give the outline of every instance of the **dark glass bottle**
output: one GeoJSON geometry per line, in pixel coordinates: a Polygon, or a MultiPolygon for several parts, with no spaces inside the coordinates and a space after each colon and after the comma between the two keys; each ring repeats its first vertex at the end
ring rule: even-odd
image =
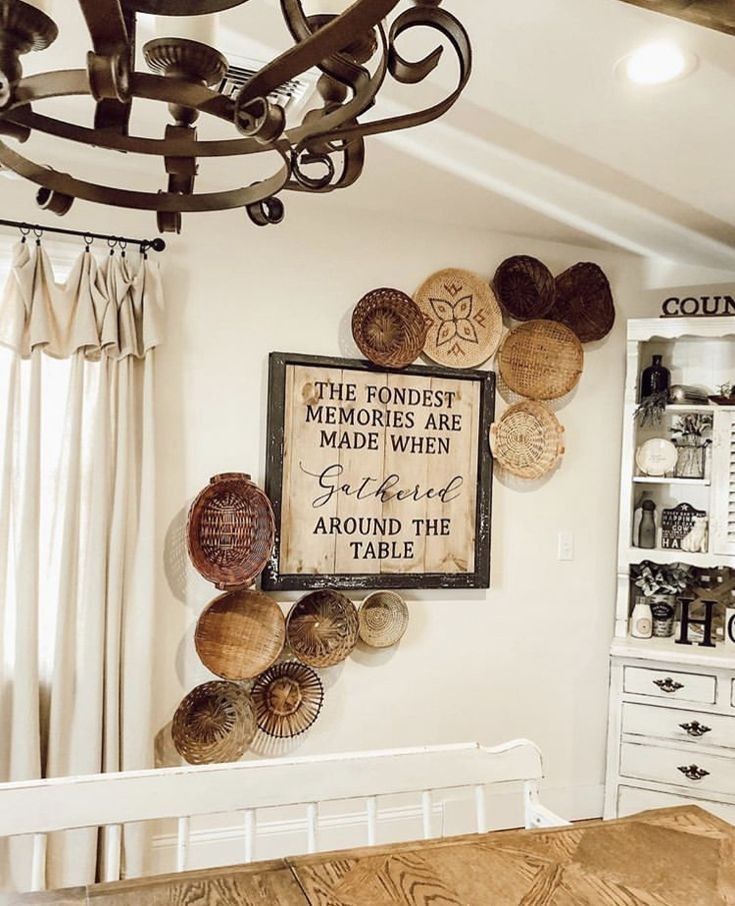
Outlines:
{"type": "Polygon", "coordinates": [[[650,366],[643,370],[641,377],[640,392],[640,399],[641,401],[657,393],[668,392],[670,385],[670,371],[662,365],[662,355],[654,355],[650,366]]]}
{"type": "Polygon", "coordinates": [[[639,526],[638,541],[638,547],[646,549],[655,549],[656,545],[656,525],[655,516],[656,504],[651,499],[646,499],[641,503],[642,511],[642,518],[639,526]]]}

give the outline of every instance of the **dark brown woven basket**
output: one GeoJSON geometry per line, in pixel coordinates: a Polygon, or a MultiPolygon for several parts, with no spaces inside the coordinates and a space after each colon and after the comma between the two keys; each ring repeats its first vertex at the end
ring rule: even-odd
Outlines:
{"type": "Polygon", "coordinates": [[[548,315],[550,319],[563,323],[571,329],[583,343],[601,340],[612,330],[615,320],[615,308],[610,284],[605,274],[599,266],[593,263],[578,263],[556,278],[556,300],[548,315]]]}
{"type": "Polygon", "coordinates": [[[184,698],[174,716],[172,724],[172,739],[179,754],[190,764],[208,764],[232,762],[240,759],[254,738],[256,730],[255,712],[248,694],[243,687],[231,682],[208,682],[197,687],[184,698]]]}
{"type": "Polygon", "coordinates": [[[212,477],[209,485],[201,491],[190,508],[187,530],[189,554],[195,567],[203,577],[222,590],[248,586],[264,569],[271,555],[275,537],[275,522],[271,505],[266,495],[250,480],[250,476],[240,473],[226,473],[212,477]]]}
{"type": "Polygon", "coordinates": [[[364,296],[355,307],[352,318],[352,331],[356,344],[368,360],[381,367],[402,368],[414,362],[423,350],[427,332],[427,325],[421,312],[411,297],[397,289],[381,288],[373,291],[364,296]]]}
{"type": "Polygon", "coordinates": [[[254,678],[276,662],[283,649],[285,641],[285,622],[283,614],[277,603],[266,594],[253,590],[241,590],[227,593],[217,598],[203,611],[197,623],[194,640],[197,653],[201,661],[210,671],[224,679],[241,681],[254,678]]]}
{"type": "Polygon", "coordinates": [[[334,666],[347,658],[356,646],[359,632],[359,622],[356,608],[346,596],[334,590],[326,589],[309,593],[293,606],[287,618],[287,639],[289,647],[300,660],[313,667],[323,667],[334,666]]]}
{"type": "Polygon", "coordinates": [[[542,262],[530,256],[515,256],[505,260],[497,269],[493,283],[496,295],[506,312],[515,320],[524,321],[545,317],[554,304],[555,298],[555,282],[552,274],[542,262]]]}
{"type": "Polygon", "coordinates": [[[252,697],[259,729],[271,737],[283,739],[299,736],[311,727],[319,715],[323,704],[324,692],[322,682],[313,669],[295,661],[286,661],[271,668],[257,678],[252,690],[252,697]]]}

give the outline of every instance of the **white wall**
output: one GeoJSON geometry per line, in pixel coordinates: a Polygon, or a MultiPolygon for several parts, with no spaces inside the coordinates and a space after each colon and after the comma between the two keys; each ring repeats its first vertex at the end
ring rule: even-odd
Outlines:
{"type": "Polygon", "coordinates": [[[213,473],[242,470],[263,481],[268,353],[276,350],[328,355],[356,355],[348,329],[350,309],[365,291],[386,284],[411,292],[431,271],[448,266],[467,267],[489,276],[508,254],[535,253],[556,272],[580,260],[598,260],[613,281],[619,318],[610,338],[589,348],[581,386],[559,414],[567,430],[568,452],[561,470],[548,481],[532,485],[495,481],[490,591],[408,593],[412,622],[399,649],[383,654],[358,651],[347,663],[324,673],[327,689],[325,709],[314,729],[296,745],[301,753],[471,740],[493,743],[518,735],[534,738],[546,751],[549,785],[573,793],[559,797],[560,805],[577,816],[600,813],[606,719],[607,651],[612,631],[625,318],[647,314],[638,303],[642,270],[639,259],[496,235],[332,213],[327,199],[309,199],[292,207],[283,226],[264,230],[250,228],[239,214],[186,223],[184,235],[165,256],[170,320],[167,345],[160,352],[160,437],[162,456],[158,502],[165,542],[158,594],[159,648],[155,690],[158,727],[165,727],[183,693],[210,676],[196,659],[192,638],[196,617],[215,593],[184,561],[183,528],[187,505],[213,473]],[[558,531],[574,532],[577,557],[569,563],[556,560],[558,531]]]}
{"type": "MultiPolygon", "coordinates": [[[[159,757],[166,764],[175,756],[167,736],[168,724],[182,695],[211,675],[197,662],[192,635],[196,618],[215,592],[187,563],[184,544],[185,515],[191,500],[212,474],[233,470],[250,472],[261,483],[264,477],[268,353],[275,350],[323,355],[357,355],[348,331],[351,308],[366,291],[386,284],[411,292],[429,273],[446,266],[467,267],[489,277],[505,256],[522,253],[537,255],[556,273],[581,259],[601,263],[612,283],[619,313],[614,332],[603,342],[586,347],[585,373],[578,389],[560,409],[568,450],[561,469],[548,481],[527,485],[497,477],[494,488],[491,590],[485,591],[408,593],[412,625],[398,649],[385,653],[357,651],[347,663],[324,673],[327,701],[317,725],[290,750],[309,753],[471,740],[494,743],[516,736],[532,737],[546,752],[549,805],[573,818],[601,814],[607,703],[608,649],[613,623],[625,318],[656,315],[644,301],[643,286],[651,283],[641,258],[507,236],[344,212],[328,198],[298,198],[290,201],[286,221],[279,227],[257,229],[239,212],[186,219],[183,237],[171,239],[164,260],[169,314],[167,344],[159,350],[159,577],[157,591],[157,666],[153,689],[159,757]],[[573,562],[557,561],[558,532],[573,532],[577,550],[573,562]]],[[[82,206],[74,209],[69,226],[153,234],[152,217],[82,206]]],[[[13,217],[36,219],[27,188],[12,184],[2,192],[13,217]]],[[[282,595],[284,606],[297,595],[282,595]]]]}

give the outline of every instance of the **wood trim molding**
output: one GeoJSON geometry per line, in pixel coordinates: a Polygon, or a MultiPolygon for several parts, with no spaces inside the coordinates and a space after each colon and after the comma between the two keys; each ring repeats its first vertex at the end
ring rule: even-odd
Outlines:
{"type": "Polygon", "coordinates": [[[700,26],[720,31],[735,36],[735,7],[731,0],[620,0],[624,2],[651,11],[661,13],[681,19],[700,26]]]}

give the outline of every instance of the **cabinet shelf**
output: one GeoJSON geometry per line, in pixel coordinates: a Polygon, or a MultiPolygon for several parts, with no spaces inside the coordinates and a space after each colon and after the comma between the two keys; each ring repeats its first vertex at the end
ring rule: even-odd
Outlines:
{"type": "Polygon", "coordinates": [[[632,563],[639,563],[645,560],[660,564],[670,564],[679,562],[702,568],[708,568],[723,566],[735,567],[735,556],[728,556],[720,554],[706,553],[690,553],[678,550],[648,549],[631,546],[622,552],[624,557],[624,563],[626,567],[632,563]]]}
{"type": "Polygon", "coordinates": [[[633,476],[633,483],[668,485],[709,487],[711,483],[710,479],[673,478],[661,477],[639,476],[633,476]]]}

